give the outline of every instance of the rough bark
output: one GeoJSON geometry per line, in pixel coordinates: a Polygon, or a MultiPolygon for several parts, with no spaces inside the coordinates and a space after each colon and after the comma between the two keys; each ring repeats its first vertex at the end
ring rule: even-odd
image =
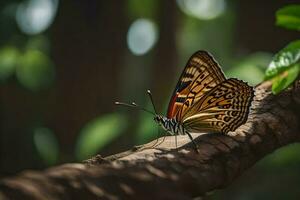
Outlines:
{"type": "MultiPolygon", "coordinates": [[[[300,83],[298,80],[291,88],[275,96],[270,93],[270,82],[265,82],[256,87],[255,96],[247,122],[229,136],[218,134],[204,134],[194,135],[200,153],[195,152],[189,138],[185,136],[179,137],[179,149],[174,149],[174,137],[166,137],[164,142],[153,148],[135,148],[123,153],[103,158],[99,155],[82,163],[66,164],[41,171],[26,171],[14,177],[5,178],[0,181],[0,199],[81,199],[190,199],[227,186],[246,170],[266,155],[285,145],[299,141],[300,101],[300,83]]],[[[155,141],[145,146],[152,146],[155,141]]]]}

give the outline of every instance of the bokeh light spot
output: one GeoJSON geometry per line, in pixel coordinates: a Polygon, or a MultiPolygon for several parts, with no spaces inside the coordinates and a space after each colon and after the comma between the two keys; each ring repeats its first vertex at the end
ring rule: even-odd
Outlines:
{"type": "Polygon", "coordinates": [[[58,0],[27,0],[26,2],[20,3],[17,9],[16,16],[16,20],[18,25],[22,32],[32,35],[33,34],[37,34],[42,32],[48,28],[51,24],[53,21],[57,11],[58,5],[58,0]]]}
{"type": "Polygon", "coordinates": [[[94,155],[106,145],[114,139],[118,137],[126,127],[127,122],[125,116],[115,113],[111,113],[113,114],[108,114],[97,118],[87,123],[83,128],[80,133],[78,140],[77,139],[76,151],[75,153],[78,160],[86,159],[93,155],[94,155]]]}
{"type": "Polygon", "coordinates": [[[36,148],[39,155],[44,161],[46,164],[51,165],[55,164],[57,162],[59,153],[59,149],[57,140],[54,134],[50,129],[43,127],[38,127],[34,130],[33,137],[34,143],[36,148]]]}
{"type": "Polygon", "coordinates": [[[17,64],[19,56],[19,52],[18,49],[12,46],[8,46],[0,49],[0,82],[4,82],[5,81],[14,74],[17,64]]]}
{"type": "Polygon", "coordinates": [[[206,20],[214,19],[215,18],[219,16],[224,12],[226,7],[226,3],[225,0],[177,0],[177,4],[182,11],[188,15],[193,16],[199,19],[206,20]]]}
{"type": "Polygon", "coordinates": [[[147,19],[137,19],[137,20],[133,22],[129,28],[127,35],[127,43],[128,47],[133,54],[136,55],[142,55],[147,53],[155,44],[157,40],[157,29],[155,23],[147,19]]]}
{"type": "Polygon", "coordinates": [[[55,75],[54,68],[54,67],[51,61],[48,57],[48,56],[43,53],[39,51],[33,50],[28,50],[19,60],[19,62],[16,70],[16,74],[19,81],[24,87],[30,90],[34,91],[38,91],[42,89],[44,89],[48,87],[53,83],[55,75]]]}

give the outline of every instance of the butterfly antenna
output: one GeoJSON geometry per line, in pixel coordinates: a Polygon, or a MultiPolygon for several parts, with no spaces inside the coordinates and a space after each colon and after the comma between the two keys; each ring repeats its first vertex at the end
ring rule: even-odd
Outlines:
{"type": "Polygon", "coordinates": [[[153,115],[155,115],[155,113],[153,113],[153,112],[146,109],[138,105],[134,102],[133,102],[130,104],[122,102],[115,102],[115,105],[119,105],[123,106],[132,107],[137,109],[142,110],[153,115]]]}
{"type": "Polygon", "coordinates": [[[153,99],[152,94],[150,90],[147,90],[147,94],[149,95],[153,108],[155,112],[156,115],[157,113],[157,112],[153,99]]]}

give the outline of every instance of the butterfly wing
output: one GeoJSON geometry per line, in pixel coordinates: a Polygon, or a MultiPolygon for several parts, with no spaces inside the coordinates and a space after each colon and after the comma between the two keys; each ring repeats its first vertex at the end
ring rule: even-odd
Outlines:
{"type": "Polygon", "coordinates": [[[182,122],[182,117],[185,113],[188,108],[192,106],[196,102],[200,100],[203,95],[219,84],[226,80],[226,79],[218,64],[208,52],[204,51],[198,51],[191,56],[184,69],[182,73],[176,86],[169,104],[168,109],[167,118],[176,118],[177,121],[182,122]]]}
{"type": "Polygon", "coordinates": [[[253,88],[243,81],[232,78],[221,83],[214,88],[208,92],[198,101],[191,107],[187,109],[183,117],[183,124],[187,131],[192,132],[199,132],[204,131],[219,132],[226,133],[230,131],[234,131],[239,126],[246,122],[250,107],[254,94],[253,88]]]}

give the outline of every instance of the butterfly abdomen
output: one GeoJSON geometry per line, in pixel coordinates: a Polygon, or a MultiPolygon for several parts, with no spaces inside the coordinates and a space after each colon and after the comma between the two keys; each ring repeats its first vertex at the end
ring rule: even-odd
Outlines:
{"type": "Polygon", "coordinates": [[[161,127],[172,135],[183,135],[185,134],[185,130],[183,126],[183,125],[178,122],[174,118],[170,119],[166,117],[160,115],[156,115],[154,119],[161,127]]]}

